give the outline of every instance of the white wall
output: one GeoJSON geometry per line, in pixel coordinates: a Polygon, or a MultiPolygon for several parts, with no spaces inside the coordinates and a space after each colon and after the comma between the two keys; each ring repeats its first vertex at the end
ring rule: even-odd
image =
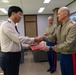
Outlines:
{"type": "Polygon", "coordinates": [[[67,7],[69,8],[71,13],[76,12],[76,1],[74,2],[67,7]]]}
{"type": "Polygon", "coordinates": [[[2,20],[6,21],[8,18],[8,16],[0,16],[0,20],[2,20]]]}
{"type": "Polygon", "coordinates": [[[20,22],[19,21],[18,29],[20,33],[20,35],[25,35],[24,30],[24,18],[23,16],[20,22]]]}
{"type": "Polygon", "coordinates": [[[46,27],[48,24],[47,20],[49,16],[52,16],[50,15],[37,15],[37,24],[38,32],[38,36],[42,36],[44,34],[46,27]]]}

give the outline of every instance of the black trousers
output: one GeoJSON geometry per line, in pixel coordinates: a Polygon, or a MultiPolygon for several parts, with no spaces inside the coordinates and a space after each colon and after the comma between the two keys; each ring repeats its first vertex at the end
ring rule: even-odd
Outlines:
{"type": "Polygon", "coordinates": [[[4,75],[19,75],[19,68],[21,55],[21,52],[6,52],[8,53],[1,52],[0,55],[1,53],[0,58],[0,64],[2,69],[4,73],[4,75]]]}

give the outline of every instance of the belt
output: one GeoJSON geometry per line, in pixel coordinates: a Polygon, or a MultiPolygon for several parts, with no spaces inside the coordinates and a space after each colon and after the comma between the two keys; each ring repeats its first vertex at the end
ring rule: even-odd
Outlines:
{"type": "Polygon", "coordinates": [[[21,51],[19,52],[0,52],[3,54],[17,54],[21,53],[21,51]]]}

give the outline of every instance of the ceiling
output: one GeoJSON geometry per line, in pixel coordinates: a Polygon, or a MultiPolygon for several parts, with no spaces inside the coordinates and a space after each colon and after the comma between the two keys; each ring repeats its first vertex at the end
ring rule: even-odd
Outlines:
{"type": "MultiPolygon", "coordinates": [[[[44,0],[7,0],[10,2],[6,3],[2,2],[4,0],[0,0],[0,8],[5,8],[7,11],[10,5],[11,7],[11,5],[14,6],[18,6],[22,8],[23,12],[23,14],[27,15],[32,14],[53,14],[53,9],[57,8],[68,5],[70,3],[75,0],[51,0],[51,2],[47,4],[43,4],[44,0]],[[42,13],[38,13],[38,11],[40,7],[45,7],[44,11],[42,13]]],[[[1,11],[0,10],[0,15],[7,15],[5,14],[1,11]]]]}

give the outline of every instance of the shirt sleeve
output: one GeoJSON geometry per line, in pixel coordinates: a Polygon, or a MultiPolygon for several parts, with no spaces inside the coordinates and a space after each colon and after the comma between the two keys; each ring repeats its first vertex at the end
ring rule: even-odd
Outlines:
{"type": "Polygon", "coordinates": [[[13,27],[12,27],[8,25],[7,26],[3,26],[3,30],[6,35],[13,41],[17,43],[23,43],[27,44],[32,43],[34,42],[34,38],[24,37],[26,36],[20,36],[13,27]]]}
{"type": "Polygon", "coordinates": [[[54,31],[54,34],[46,36],[44,36],[42,37],[43,41],[50,42],[55,42],[56,40],[56,36],[54,31]]]}
{"type": "Polygon", "coordinates": [[[22,48],[24,49],[28,49],[29,48],[29,44],[22,44],[22,48]]]}
{"type": "Polygon", "coordinates": [[[18,37],[21,43],[26,44],[30,44],[34,43],[34,38],[31,38],[23,36],[20,36],[18,37]]]}
{"type": "Polygon", "coordinates": [[[3,25],[3,29],[2,27],[4,33],[13,41],[17,43],[19,43],[20,42],[18,38],[19,34],[16,32],[14,28],[9,25],[3,25]]]}

